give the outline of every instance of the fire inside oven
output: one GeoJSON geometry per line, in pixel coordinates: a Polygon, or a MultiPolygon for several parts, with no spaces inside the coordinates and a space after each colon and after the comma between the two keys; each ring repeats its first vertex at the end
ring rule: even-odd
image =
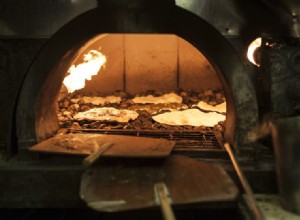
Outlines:
{"type": "MultiPolygon", "coordinates": [[[[92,39],[79,49],[65,74],[60,91],[55,102],[56,114],[58,121],[58,129],[53,133],[47,134],[47,138],[62,134],[92,133],[159,138],[165,138],[176,142],[175,149],[179,150],[200,149],[209,149],[213,150],[220,149],[224,128],[223,124],[226,117],[226,102],[222,87],[215,70],[203,54],[189,43],[176,35],[156,34],[102,34],[92,39]]],[[[75,153],[81,150],[70,140],[69,144],[63,144],[67,151],[75,153]]],[[[51,148],[47,148],[47,152],[52,152],[51,148]]]]}

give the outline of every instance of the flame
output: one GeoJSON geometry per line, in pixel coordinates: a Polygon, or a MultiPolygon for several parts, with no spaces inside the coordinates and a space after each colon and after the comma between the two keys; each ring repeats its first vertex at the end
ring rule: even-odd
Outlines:
{"type": "Polygon", "coordinates": [[[254,53],[257,48],[261,47],[262,41],[263,40],[259,37],[260,38],[257,38],[249,45],[247,53],[247,56],[250,62],[257,66],[261,66],[258,63],[257,64],[254,58],[254,53]]]}
{"type": "Polygon", "coordinates": [[[69,93],[71,93],[77,90],[81,89],[85,87],[85,81],[87,80],[91,80],[92,76],[93,76],[97,75],[102,66],[106,63],[106,56],[101,53],[100,51],[95,50],[91,50],[86,54],[84,54],[84,62],[77,65],[77,66],[73,65],[70,67],[68,71],[69,75],[65,78],[63,82],[67,89],[69,93]]]}

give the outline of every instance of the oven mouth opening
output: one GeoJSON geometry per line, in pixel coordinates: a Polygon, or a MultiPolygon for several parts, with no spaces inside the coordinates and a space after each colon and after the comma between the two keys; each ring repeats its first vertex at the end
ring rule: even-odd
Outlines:
{"type": "MultiPolygon", "coordinates": [[[[72,54],[67,68],[59,68],[66,59],[62,58],[53,71],[64,71],[62,79],[59,83],[61,87],[53,98],[43,95],[40,100],[39,111],[47,114],[37,115],[36,124],[38,140],[42,141],[57,135],[83,133],[91,133],[160,138],[165,138],[176,142],[176,150],[193,150],[197,149],[214,150],[222,149],[224,129],[224,123],[226,116],[226,102],[224,92],[216,71],[203,54],[188,42],[176,35],[164,34],[101,34],[88,41],[78,50],[72,54]]],[[[48,83],[44,88],[43,94],[50,92],[52,85],[48,83]]],[[[72,149],[72,145],[67,148],[72,149]]],[[[75,153],[75,149],[70,153],[75,153]]]]}
{"type": "MultiPolygon", "coordinates": [[[[98,8],[81,15],[63,27],[46,43],[29,68],[20,90],[16,111],[16,133],[18,140],[17,147],[20,152],[27,152],[29,147],[56,134],[59,128],[59,122],[57,114],[57,102],[62,83],[69,68],[81,52],[101,34],[105,33],[120,34],[150,34],[157,33],[169,35],[173,34],[180,37],[188,42],[205,55],[214,69],[221,84],[227,103],[226,119],[224,123],[224,139],[236,148],[247,148],[247,144],[251,143],[246,134],[257,124],[257,103],[252,82],[241,59],[227,40],[209,24],[198,17],[174,5],[166,18],[164,10],[153,9],[137,10],[117,9],[111,8],[109,12],[98,8]],[[135,17],[131,17],[132,12],[142,18],[137,23],[135,17]],[[83,27],[80,31],[77,27],[83,27]]],[[[150,88],[145,91],[154,90],[154,94],[172,92],[177,91],[160,91],[150,88]]],[[[142,92],[137,92],[133,95],[143,95],[142,92]]],[[[126,79],[126,83],[135,81],[126,79]]],[[[158,88],[166,88],[161,84],[158,88]]],[[[171,42],[165,41],[166,46],[171,42]]],[[[189,92],[183,88],[182,92],[189,92]]],[[[121,88],[116,90],[125,90],[121,88]]]]}

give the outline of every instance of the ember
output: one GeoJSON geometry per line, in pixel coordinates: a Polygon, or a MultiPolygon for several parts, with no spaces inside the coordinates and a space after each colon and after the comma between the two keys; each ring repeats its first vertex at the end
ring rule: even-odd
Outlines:
{"type": "MultiPolygon", "coordinates": [[[[73,130],[84,129],[114,129],[157,130],[197,130],[202,131],[209,130],[216,125],[220,128],[225,119],[226,105],[225,99],[223,93],[219,91],[207,90],[199,93],[182,91],[177,93],[163,94],[153,93],[153,91],[134,97],[123,92],[116,92],[115,96],[103,97],[96,96],[92,97],[82,96],[76,92],[68,95],[63,99],[59,101],[58,116],[61,128],[69,128],[73,130]],[[155,119],[163,117],[164,113],[182,114],[186,111],[197,111],[196,115],[187,114],[188,122],[178,124],[163,122],[155,119]],[[108,109],[113,110],[117,114],[109,114],[108,109]],[[97,117],[90,116],[95,114],[98,110],[97,117]],[[99,115],[99,111],[103,113],[99,115]],[[210,123],[206,122],[210,119],[210,123]]],[[[183,119],[181,121],[187,121],[183,119]]]]}

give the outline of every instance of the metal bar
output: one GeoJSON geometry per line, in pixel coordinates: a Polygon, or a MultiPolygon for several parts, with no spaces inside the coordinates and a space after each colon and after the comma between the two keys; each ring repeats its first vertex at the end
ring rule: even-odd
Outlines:
{"type": "Polygon", "coordinates": [[[262,213],[256,202],[254,195],[250,186],[245,176],[240,167],[232,150],[230,145],[227,143],[225,143],[224,146],[229,155],[230,158],[237,174],[242,185],[245,191],[246,195],[246,199],[248,200],[249,206],[256,220],[264,220],[263,214],[262,213]]]}
{"type": "MultiPolygon", "coordinates": [[[[189,130],[173,130],[175,129],[153,130],[145,129],[141,130],[129,129],[100,129],[96,128],[92,129],[91,128],[87,128],[85,129],[76,129],[72,131],[77,132],[123,132],[134,133],[138,132],[143,133],[151,133],[170,134],[187,134],[187,135],[191,134],[195,134],[197,135],[202,134],[212,136],[214,136],[213,130],[212,132],[201,133],[201,131],[189,130]]],[[[71,128],[70,130],[72,130],[71,128]]]]}
{"type": "Polygon", "coordinates": [[[68,132],[77,133],[93,133],[113,135],[121,135],[138,136],[142,137],[161,138],[165,138],[169,140],[172,140],[176,142],[174,151],[178,147],[185,147],[187,151],[189,148],[196,149],[217,149],[221,150],[222,146],[218,140],[213,132],[208,132],[204,134],[197,131],[179,131],[169,130],[171,131],[161,130],[158,131],[154,130],[144,130],[140,131],[136,130],[108,129],[81,129],[77,130],[71,130],[68,132]]]}
{"type": "Polygon", "coordinates": [[[214,130],[214,134],[216,138],[218,143],[219,143],[220,146],[223,146],[224,142],[223,144],[223,137],[222,132],[215,129],[214,130]]]}
{"type": "Polygon", "coordinates": [[[83,164],[86,168],[87,167],[93,164],[103,153],[113,145],[112,143],[106,143],[104,144],[97,150],[88,156],[83,160],[83,164]]]}
{"type": "Polygon", "coordinates": [[[176,220],[174,213],[170,204],[169,194],[166,186],[165,183],[158,183],[154,185],[154,189],[155,191],[156,197],[159,201],[159,203],[161,207],[163,215],[165,220],[176,220]]]}
{"type": "Polygon", "coordinates": [[[191,131],[178,132],[170,131],[152,131],[144,130],[142,131],[134,130],[108,129],[81,129],[77,130],[71,130],[72,133],[93,133],[114,134],[134,135],[138,136],[165,137],[169,139],[182,139],[186,138],[198,140],[200,141],[205,139],[212,141],[217,141],[215,134],[213,132],[204,134],[199,132],[191,131]]]}

